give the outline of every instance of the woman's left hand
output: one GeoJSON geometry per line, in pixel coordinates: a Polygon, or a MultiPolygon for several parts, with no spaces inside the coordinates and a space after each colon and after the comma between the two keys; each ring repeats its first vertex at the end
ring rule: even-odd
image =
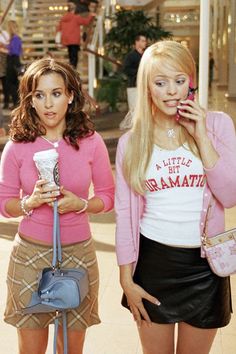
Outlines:
{"type": "Polygon", "coordinates": [[[84,206],[84,202],[78,196],[71,192],[67,190],[63,187],[60,188],[61,196],[58,200],[58,211],[60,214],[64,214],[70,212],[74,212],[79,210],[83,208],[84,206]]]}
{"type": "Polygon", "coordinates": [[[186,99],[188,100],[181,101],[181,105],[179,106],[178,107],[180,117],[179,122],[182,126],[184,126],[189,133],[195,140],[197,142],[202,139],[206,137],[207,137],[206,118],[206,112],[202,107],[201,108],[197,102],[190,100],[186,99]]]}

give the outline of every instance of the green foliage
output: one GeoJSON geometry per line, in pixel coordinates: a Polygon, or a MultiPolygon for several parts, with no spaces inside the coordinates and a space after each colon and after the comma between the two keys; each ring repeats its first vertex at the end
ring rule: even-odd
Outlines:
{"type": "Polygon", "coordinates": [[[116,105],[120,98],[124,100],[121,95],[125,92],[124,83],[124,81],[121,75],[117,73],[112,76],[104,77],[105,78],[99,80],[96,95],[96,99],[101,102],[103,101],[108,102],[112,111],[116,111],[117,109],[116,105]]]}
{"type": "Polygon", "coordinates": [[[171,32],[166,31],[159,26],[154,23],[155,22],[153,18],[149,17],[142,11],[138,11],[126,10],[122,9],[122,10],[116,12],[111,20],[112,20],[112,29],[106,34],[105,39],[105,43],[107,51],[110,55],[118,60],[123,61],[124,56],[132,49],[134,42],[135,38],[137,34],[141,34],[147,37],[151,41],[156,41],[165,38],[171,37],[171,32]]]}

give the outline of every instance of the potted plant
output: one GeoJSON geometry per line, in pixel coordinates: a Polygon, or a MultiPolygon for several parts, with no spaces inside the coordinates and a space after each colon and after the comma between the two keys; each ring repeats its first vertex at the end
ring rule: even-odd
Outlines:
{"type": "MultiPolygon", "coordinates": [[[[135,11],[120,9],[122,10],[116,12],[111,19],[113,26],[109,32],[105,36],[105,49],[107,54],[121,63],[123,62],[124,58],[132,48],[135,38],[138,33],[142,33],[148,39],[151,41],[156,41],[164,38],[171,37],[171,33],[164,30],[159,26],[157,25],[152,17],[148,16],[142,11],[135,11]]],[[[105,74],[104,78],[99,80],[96,96],[98,101],[104,101],[108,102],[112,111],[117,110],[117,102],[120,101],[126,102],[126,78],[122,71],[122,67],[118,65],[116,66],[112,65],[111,63],[105,62],[105,74]]]]}
{"type": "Polygon", "coordinates": [[[135,11],[122,9],[116,12],[111,19],[113,25],[110,31],[106,34],[105,39],[105,47],[107,52],[115,58],[123,63],[123,59],[132,48],[136,36],[141,33],[151,42],[159,40],[165,38],[169,38],[172,36],[171,32],[166,31],[156,24],[154,19],[152,17],[148,16],[141,10],[135,11]]]}
{"type": "Polygon", "coordinates": [[[124,93],[125,89],[125,80],[121,71],[113,64],[105,60],[104,65],[104,74],[103,78],[98,80],[98,86],[96,92],[96,99],[101,102],[108,102],[110,111],[117,111],[117,103],[120,101],[125,101],[124,93]]]}

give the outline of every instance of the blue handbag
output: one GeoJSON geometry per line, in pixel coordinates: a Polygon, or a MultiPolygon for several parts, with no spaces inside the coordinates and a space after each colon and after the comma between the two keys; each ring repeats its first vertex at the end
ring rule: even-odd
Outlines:
{"type": "Polygon", "coordinates": [[[88,271],[82,267],[70,269],[63,269],[59,266],[62,262],[62,254],[60,237],[59,218],[57,207],[57,200],[54,204],[53,245],[53,253],[52,268],[44,268],[39,275],[39,282],[38,289],[32,295],[30,303],[22,311],[23,314],[56,312],[54,339],[54,354],[56,354],[56,341],[58,332],[59,318],[62,314],[63,324],[63,332],[64,354],[68,354],[67,347],[67,334],[66,311],[78,307],[82,302],[88,293],[89,287],[88,271]]]}

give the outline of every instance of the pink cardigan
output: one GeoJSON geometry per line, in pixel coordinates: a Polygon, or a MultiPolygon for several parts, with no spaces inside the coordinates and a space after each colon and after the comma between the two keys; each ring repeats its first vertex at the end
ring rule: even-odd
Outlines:
{"type": "MultiPolygon", "coordinates": [[[[200,223],[200,230],[202,234],[205,222],[207,210],[211,200],[211,210],[208,225],[208,237],[212,236],[224,231],[225,224],[224,219],[224,208],[229,208],[236,205],[236,139],[234,126],[230,117],[222,112],[208,112],[207,117],[207,122],[208,134],[212,142],[220,157],[214,167],[210,169],[205,169],[207,180],[203,196],[203,204],[200,223]]],[[[116,249],[118,264],[120,265],[133,263],[137,262],[139,250],[139,235],[140,231],[139,226],[144,206],[144,202],[143,197],[133,192],[125,181],[122,171],[122,165],[125,148],[130,135],[130,131],[120,138],[117,149],[116,164],[116,193],[115,197],[116,225],[116,249]]]]}
{"type": "MultiPolygon", "coordinates": [[[[114,196],[114,182],[108,154],[106,147],[100,135],[95,132],[95,134],[80,141],[80,149],[77,151],[63,139],[60,140],[58,149],[59,157],[59,168],[60,184],[66,189],[85,199],[89,197],[89,191],[91,183],[93,184],[94,195],[102,200],[104,204],[104,213],[113,208],[114,196]]],[[[31,194],[38,177],[37,170],[33,160],[34,152],[50,149],[54,147],[39,136],[34,142],[24,143],[17,143],[10,141],[6,144],[1,158],[0,181],[0,213],[6,217],[12,217],[6,213],[5,206],[6,202],[12,198],[19,198],[21,191],[23,191],[23,195],[31,194]]],[[[31,217],[24,217],[19,224],[19,231],[26,236],[30,236],[36,240],[47,242],[52,241],[52,235],[53,215],[52,208],[45,204],[35,209],[31,217]]],[[[88,217],[87,213],[76,214],[75,211],[60,215],[60,221],[61,239],[63,244],[79,242],[89,238],[91,234],[88,217]]]]}

